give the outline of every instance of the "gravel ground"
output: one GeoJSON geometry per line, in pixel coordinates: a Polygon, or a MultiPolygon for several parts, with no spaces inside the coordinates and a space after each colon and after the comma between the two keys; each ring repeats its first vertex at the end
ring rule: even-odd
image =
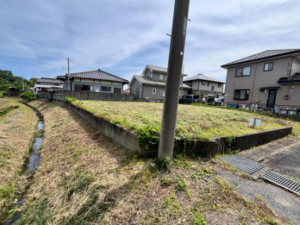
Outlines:
{"type": "Polygon", "coordinates": [[[247,180],[224,171],[220,171],[220,175],[229,182],[233,184],[236,188],[235,189],[238,193],[243,195],[249,200],[254,200],[258,194],[264,200],[274,212],[283,218],[292,221],[296,225],[300,225],[300,198],[286,191],[268,183],[262,182],[258,182],[247,180]]]}

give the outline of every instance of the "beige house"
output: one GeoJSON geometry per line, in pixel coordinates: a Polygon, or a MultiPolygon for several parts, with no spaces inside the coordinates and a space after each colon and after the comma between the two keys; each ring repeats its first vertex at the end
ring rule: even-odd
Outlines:
{"type": "Polygon", "coordinates": [[[205,95],[212,94],[216,96],[220,94],[223,94],[224,82],[204,75],[199,73],[199,74],[189,77],[188,77],[184,79],[184,83],[191,87],[192,87],[192,93],[199,92],[201,93],[199,94],[205,95]]]}
{"type": "MultiPolygon", "coordinates": [[[[133,77],[130,82],[129,87],[130,85],[130,93],[132,96],[133,94],[135,99],[146,99],[163,100],[165,97],[165,89],[167,78],[167,68],[160,67],[156,66],[146,65],[145,69],[143,71],[141,76],[135,75],[133,77]]],[[[182,89],[182,95],[189,93],[187,92],[192,88],[187,85],[182,83],[181,87],[182,89]]],[[[186,74],[182,74],[182,78],[187,75],[186,74]]]]}
{"type": "Polygon", "coordinates": [[[281,50],[268,50],[240,59],[223,65],[220,67],[227,69],[227,74],[224,103],[235,104],[255,103],[259,105],[264,105],[265,108],[273,108],[276,106],[300,106],[300,49],[285,49],[281,50]]]}

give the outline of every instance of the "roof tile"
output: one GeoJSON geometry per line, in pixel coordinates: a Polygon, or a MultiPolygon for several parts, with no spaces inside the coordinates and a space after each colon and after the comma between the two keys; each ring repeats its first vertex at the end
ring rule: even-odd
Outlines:
{"type": "Polygon", "coordinates": [[[295,52],[300,51],[300,49],[281,49],[279,50],[268,50],[246,57],[239,59],[223,65],[220,67],[226,67],[238,64],[252,61],[259,60],[263,59],[277,56],[282,55],[289,54],[295,52]]]}

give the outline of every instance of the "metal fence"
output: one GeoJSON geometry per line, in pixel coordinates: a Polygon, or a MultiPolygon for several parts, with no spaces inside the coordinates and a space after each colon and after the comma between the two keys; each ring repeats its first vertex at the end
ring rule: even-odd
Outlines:
{"type": "Polygon", "coordinates": [[[270,108],[265,104],[259,104],[247,103],[243,104],[229,103],[225,103],[225,106],[238,108],[248,110],[260,112],[270,113],[275,114],[293,116],[300,116],[300,106],[288,105],[275,105],[274,108],[270,108]]]}
{"type": "Polygon", "coordinates": [[[48,99],[62,101],[67,97],[75,98],[78,100],[93,100],[112,101],[134,101],[134,97],[133,95],[125,94],[102,93],[98,92],[90,92],[86,91],[82,92],[66,91],[57,91],[53,92],[40,92],[37,94],[37,98],[42,99],[48,99]]]}

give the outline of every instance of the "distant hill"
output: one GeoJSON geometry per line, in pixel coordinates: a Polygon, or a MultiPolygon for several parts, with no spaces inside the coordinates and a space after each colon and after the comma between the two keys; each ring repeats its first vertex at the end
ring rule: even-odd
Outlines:
{"type": "MultiPolygon", "coordinates": [[[[12,72],[8,70],[0,70],[0,90],[7,90],[9,86],[10,87],[16,87],[17,89],[21,89],[23,88],[22,83],[22,77],[20,77],[14,76],[12,72]]],[[[29,80],[24,79],[24,84],[25,88],[32,87],[33,87],[37,80],[37,78],[32,78],[29,80]]]]}

